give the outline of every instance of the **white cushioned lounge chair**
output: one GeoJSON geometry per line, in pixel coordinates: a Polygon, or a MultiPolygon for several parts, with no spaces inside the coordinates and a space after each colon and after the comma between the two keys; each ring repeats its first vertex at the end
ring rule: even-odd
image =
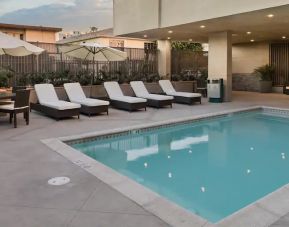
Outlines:
{"type": "Polygon", "coordinates": [[[162,95],[156,94],[150,94],[144,84],[143,81],[131,81],[130,84],[136,96],[140,98],[144,98],[148,100],[147,101],[148,106],[156,107],[158,108],[166,106],[171,106],[172,108],[172,102],[174,98],[173,96],[162,95]]]}
{"type": "Polygon", "coordinates": [[[81,105],[81,109],[80,112],[89,115],[89,116],[105,112],[108,114],[108,107],[110,103],[107,101],[89,98],[87,98],[80,84],[78,83],[68,83],[64,84],[64,87],[69,99],[72,103],[76,103],[81,105]]]}
{"type": "Polygon", "coordinates": [[[174,101],[178,103],[191,104],[195,102],[197,102],[201,103],[201,94],[199,93],[181,92],[177,92],[174,88],[170,80],[160,80],[159,83],[160,87],[161,87],[165,94],[169,95],[174,96],[174,101]]]}
{"type": "Polygon", "coordinates": [[[130,111],[142,109],[144,108],[146,111],[147,101],[146,99],[128,96],[125,96],[122,91],[118,83],[114,81],[110,82],[104,82],[104,86],[109,97],[111,105],[115,107],[116,108],[122,109],[130,111]]]}
{"type": "Polygon", "coordinates": [[[33,87],[35,87],[35,91],[38,99],[38,103],[31,103],[30,105],[31,109],[41,112],[52,117],[56,119],[58,119],[76,116],[79,118],[80,111],[81,105],[79,104],[69,102],[60,100],[59,99],[54,88],[52,84],[37,84],[33,87]]]}

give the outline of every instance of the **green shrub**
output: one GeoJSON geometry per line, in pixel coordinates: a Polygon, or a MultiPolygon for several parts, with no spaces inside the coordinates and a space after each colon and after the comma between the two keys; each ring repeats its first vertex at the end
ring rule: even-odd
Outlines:
{"type": "Polygon", "coordinates": [[[255,69],[254,72],[260,75],[260,79],[263,81],[272,81],[272,78],[275,72],[275,67],[271,65],[267,64],[262,66],[261,66],[255,69]]]}
{"type": "Polygon", "coordinates": [[[0,74],[0,87],[8,87],[8,77],[6,75],[0,74]]]}

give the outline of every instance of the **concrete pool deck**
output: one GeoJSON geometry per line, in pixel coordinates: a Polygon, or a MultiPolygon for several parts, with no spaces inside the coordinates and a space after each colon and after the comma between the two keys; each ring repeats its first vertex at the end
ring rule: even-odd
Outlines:
{"type": "MultiPolygon", "coordinates": [[[[234,92],[233,102],[220,104],[208,104],[204,99],[204,104],[191,106],[175,104],[173,109],[153,109],[149,108],[147,112],[143,111],[132,113],[111,109],[109,116],[100,116],[89,118],[82,116],[80,120],[74,119],[64,120],[59,122],[32,112],[30,126],[25,126],[24,121],[19,120],[19,129],[14,129],[7,122],[7,118],[0,118],[0,129],[1,137],[0,156],[1,168],[0,175],[2,182],[0,189],[0,226],[57,226],[110,226],[123,226],[128,227],[133,226],[170,226],[164,222],[104,183],[42,144],[41,140],[50,138],[61,137],[117,128],[137,125],[173,119],[179,119],[191,116],[260,105],[284,108],[289,108],[289,96],[278,94],[265,94],[241,92],[234,92]],[[71,178],[71,182],[64,186],[51,186],[47,184],[47,180],[57,176],[66,176],[71,178]]],[[[277,215],[266,209],[260,207],[260,216],[251,218],[256,221],[255,226],[258,226],[258,220],[266,217],[269,226],[273,217],[277,215]]],[[[271,226],[289,226],[288,215],[271,226]]],[[[283,208],[271,203],[276,212],[283,208]]]]}

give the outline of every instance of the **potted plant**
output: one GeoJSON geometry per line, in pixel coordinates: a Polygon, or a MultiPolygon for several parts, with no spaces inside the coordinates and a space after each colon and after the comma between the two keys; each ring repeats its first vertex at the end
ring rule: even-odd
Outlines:
{"type": "Polygon", "coordinates": [[[268,93],[272,92],[272,78],[275,72],[275,67],[268,64],[261,66],[257,68],[256,68],[254,72],[260,75],[260,92],[263,93],[268,93]]]}

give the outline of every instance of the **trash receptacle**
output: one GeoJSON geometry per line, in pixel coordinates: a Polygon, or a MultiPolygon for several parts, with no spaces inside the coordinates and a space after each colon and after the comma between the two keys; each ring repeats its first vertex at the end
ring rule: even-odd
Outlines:
{"type": "Polygon", "coordinates": [[[223,102],[224,96],[224,90],[223,79],[209,79],[207,85],[207,90],[209,102],[215,103],[219,103],[223,102]]]}

